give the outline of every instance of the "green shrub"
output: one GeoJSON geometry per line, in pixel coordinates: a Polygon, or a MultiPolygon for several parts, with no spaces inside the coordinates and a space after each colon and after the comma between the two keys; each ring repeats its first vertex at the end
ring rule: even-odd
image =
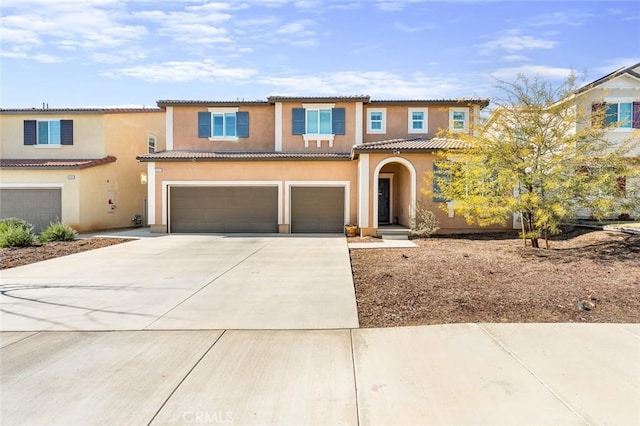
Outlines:
{"type": "Polygon", "coordinates": [[[14,217],[11,217],[0,220],[0,233],[6,232],[11,228],[18,228],[23,229],[30,232],[33,232],[33,225],[25,220],[18,218],[14,217]]]}
{"type": "Polygon", "coordinates": [[[17,225],[2,225],[2,229],[0,231],[0,247],[27,247],[33,245],[35,241],[35,236],[31,230],[17,225]]]}
{"type": "Polygon", "coordinates": [[[69,226],[59,221],[55,222],[52,222],[45,230],[40,233],[39,238],[40,242],[63,241],[71,241],[75,239],[77,234],[75,230],[69,226]]]}
{"type": "Polygon", "coordinates": [[[413,221],[410,231],[410,236],[421,238],[428,237],[439,230],[439,222],[436,215],[431,211],[425,208],[421,202],[416,207],[416,214],[415,221],[413,221]]]}

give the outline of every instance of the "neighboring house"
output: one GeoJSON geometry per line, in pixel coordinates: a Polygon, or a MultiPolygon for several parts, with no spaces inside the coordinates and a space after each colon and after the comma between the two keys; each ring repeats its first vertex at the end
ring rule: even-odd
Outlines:
{"type": "Polygon", "coordinates": [[[34,224],[37,233],[52,221],[60,220],[79,231],[88,231],[131,226],[136,224],[133,216],[140,215],[144,224],[146,193],[146,167],[136,162],[137,155],[164,149],[165,137],[165,112],[157,108],[125,109],[121,108],[35,109],[0,109],[0,217],[20,217],[34,224]]]}
{"type": "Polygon", "coordinates": [[[424,181],[425,172],[431,172],[437,150],[459,148],[458,141],[435,138],[440,128],[469,133],[473,116],[489,102],[483,99],[447,100],[372,100],[367,96],[339,97],[295,97],[273,96],[264,101],[239,101],[235,102],[172,100],[159,101],[158,106],[166,110],[166,150],[137,156],[139,161],[147,163],[149,182],[149,224],[154,232],[267,232],[296,233],[341,232],[346,223],[358,224],[362,235],[376,235],[384,225],[394,224],[409,227],[414,219],[417,201],[424,199],[424,206],[437,213],[443,233],[473,229],[463,219],[441,210],[442,201],[422,195],[421,189],[431,190],[431,184],[424,181]]]}
{"type": "MultiPolygon", "coordinates": [[[[582,87],[575,92],[574,102],[586,111],[596,112],[604,110],[604,115],[600,114],[595,118],[605,122],[598,123],[606,127],[605,136],[611,142],[620,143],[631,138],[640,139],[640,63],[628,67],[619,69],[582,87]]],[[[640,180],[634,180],[621,176],[619,180],[620,189],[623,196],[640,195],[640,180]]],[[[640,143],[630,154],[630,157],[640,158],[640,143]]],[[[584,126],[593,125],[593,119],[577,124],[584,126]]],[[[589,212],[581,211],[578,216],[589,216],[589,212]]],[[[634,215],[640,214],[640,212],[620,212],[615,213],[630,213],[634,215]]]]}

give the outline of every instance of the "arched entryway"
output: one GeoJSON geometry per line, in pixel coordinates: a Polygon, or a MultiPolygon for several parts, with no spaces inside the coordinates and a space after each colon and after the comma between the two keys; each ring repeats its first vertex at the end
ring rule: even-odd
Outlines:
{"type": "Polygon", "coordinates": [[[397,224],[410,227],[415,218],[416,206],[416,189],[417,185],[415,168],[411,162],[401,157],[389,157],[379,162],[374,171],[372,189],[373,201],[373,225],[376,229],[385,224],[397,224]]]}

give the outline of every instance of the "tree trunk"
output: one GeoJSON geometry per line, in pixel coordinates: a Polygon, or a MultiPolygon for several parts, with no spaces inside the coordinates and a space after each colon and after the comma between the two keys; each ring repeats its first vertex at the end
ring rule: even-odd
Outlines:
{"type": "Polygon", "coordinates": [[[549,246],[548,231],[548,227],[549,226],[545,225],[544,230],[544,236],[546,249],[549,250],[549,246]]]}
{"type": "Polygon", "coordinates": [[[539,242],[537,236],[533,237],[534,225],[534,218],[532,213],[531,212],[527,212],[527,233],[528,233],[533,236],[530,237],[533,249],[534,248],[539,248],[539,242]]]}

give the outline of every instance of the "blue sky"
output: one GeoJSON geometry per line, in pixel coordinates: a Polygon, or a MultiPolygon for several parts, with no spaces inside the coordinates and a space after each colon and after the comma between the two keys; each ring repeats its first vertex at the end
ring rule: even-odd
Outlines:
{"type": "Polygon", "coordinates": [[[378,0],[360,1],[298,0],[237,0],[219,1],[197,0],[2,0],[0,18],[1,43],[0,106],[4,108],[37,107],[46,102],[51,107],[154,105],[158,99],[253,100],[273,95],[369,95],[375,99],[427,99],[495,96],[492,76],[510,80],[519,72],[559,81],[573,68],[589,82],[624,65],[640,62],[640,1],[466,1],[378,0]]]}

